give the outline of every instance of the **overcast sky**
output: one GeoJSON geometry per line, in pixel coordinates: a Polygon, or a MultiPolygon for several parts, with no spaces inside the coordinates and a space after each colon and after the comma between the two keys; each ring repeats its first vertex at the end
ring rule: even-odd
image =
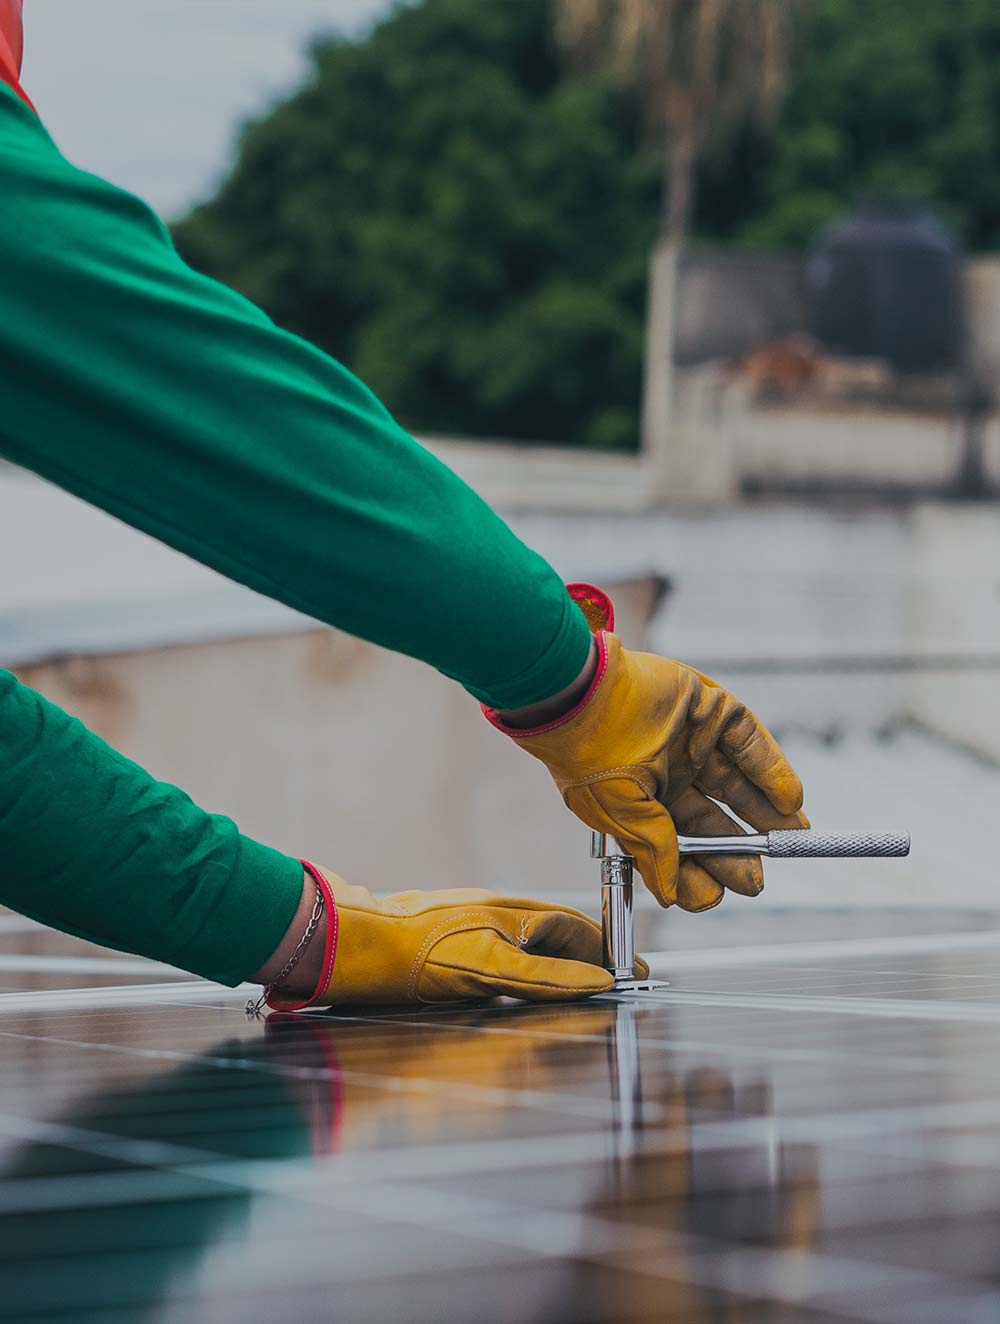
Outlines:
{"type": "Polygon", "coordinates": [[[394,0],[25,0],[26,49],[23,82],[51,133],[69,159],[139,194],[169,219],[182,213],[191,202],[207,194],[230,158],[234,134],[241,119],[262,109],[278,94],[295,85],[303,70],[302,50],[309,37],[323,28],[356,32],[393,7],[394,0]]]}

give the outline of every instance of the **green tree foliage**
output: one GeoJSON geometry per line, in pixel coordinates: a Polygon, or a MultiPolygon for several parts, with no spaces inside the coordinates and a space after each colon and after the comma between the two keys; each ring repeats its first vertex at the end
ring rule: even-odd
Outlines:
{"type": "MultiPolygon", "coordinates": [[[[233,172],[216,197],[176,227],[177,241],[190,261],[247,293],[284,325],[332,351],[362,376],[408,426],[425,431],[603,446],[634,446],[638,431],[647,259],[659,225],[662,160],[656,139],[644,136],[641,114],[608,75],[582,74],[559,59],[552,0],[420,0],[399,10],[361,41],[328,41],[315,48],[311,75],[301,92],[244,131],[233,172]]],[[[697,185],[696,238],[777,248],[808,243],[823,224],[866,194],[892,194],[925,199],[975,247],[1000,246],[1000,7],[995,0],[809,0],[806,25],[779,120],[766,132],[747,123],[709,134],[697,185]]]]}
{"type": "Polygon", "coordinates": [[[704,169],[699,220],[701,233],[766,247],[803,245],[811,240],[821,226],[863,196],[890,196],[923,200],[954,225],[969,246],[980,249],[1000,245],[1000,4],[987,0],[809,0],[810,21],[778,123],[768,140],[745,130],[739,140],[719,144],[704,169]]]}
{"type": "Polygon", "coordinates": [[[563,77],[546,3],[526,0],[428,0],[414,8],[402,8],[363,42],[331,41],[315,47],[313,73],[301,92],[244,132],[234,171],[216,198],[177,227],[175,238],[188,259],[260,302],[282,324],[330,350],[354,369],[407,425],[421,430],[604,446],[634,446],[638,427],[646,260],[658,220],[658,170],[655,151],[643,148],[637,118],[608,80],[563,77]]]}

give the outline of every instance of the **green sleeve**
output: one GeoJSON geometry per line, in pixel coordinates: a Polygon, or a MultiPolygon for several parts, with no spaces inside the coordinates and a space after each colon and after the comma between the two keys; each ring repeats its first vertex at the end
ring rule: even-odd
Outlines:
{"type": "Polygon", "coordinates": [[[227,288],[195,273],[180,260],[162,223],[140,200],[66,163],[35,116],[7,90],[0,90],[0,360],[4,397],[0,425],[0,453],[231,577],[345,631],[424,660],[493,707],[512,708],[539,701],[570,684],[584,664],[591,641],[586,623],[550,565],[524,545],[480,498],[400,427],[367,388],[335,360],[275,326],[260,310],[227,288]]]}
{"type": "Polygon", "coordinates": [[[221,983],[236,985],[260,968],[277,947],[295,914],[303,888],[302,864],[244,836],[228,818],[203,812],[178,788],[159,782],[109,747],[83,725],[5,672],[0,673],[0,902],[53,927],[107,946],[148,956],[221,983]]]}

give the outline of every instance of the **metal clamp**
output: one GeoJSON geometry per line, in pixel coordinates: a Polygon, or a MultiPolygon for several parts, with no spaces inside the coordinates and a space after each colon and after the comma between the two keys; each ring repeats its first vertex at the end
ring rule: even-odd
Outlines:
{"type": "Polygon", "coordinates": [[[602,964],[615,978],[615,991],[644,992],[668,987],[667,982],[636,977],[635,966],[633,895],[634,858],[621,852],[613,838],[609,839],[617,850],[609,854],[607,850],[608,836],[595,830],[591,835],[590,857],[601,860],[602,894],[602,964]]]}
{"type": "MultiPolygon", "coordinates": [[[[799,829],[740,836],[701,837],[679,836],[678,845],[680,855],[767,855],[777,858],[853,857],[896,857],[909,854],[910,840],[907,833],[828,833],[799,829]]],[[[633,898],[634,858],[622,851],[615,839],[601,832],[592,831],[590,857],[601,860],[602,888],[602,965],[614,976],[615,992],[644,992],[668,987],[667,982],[635,977],[633,898]],[[614,850],[608,853],[609,841],[614,850]]]]}

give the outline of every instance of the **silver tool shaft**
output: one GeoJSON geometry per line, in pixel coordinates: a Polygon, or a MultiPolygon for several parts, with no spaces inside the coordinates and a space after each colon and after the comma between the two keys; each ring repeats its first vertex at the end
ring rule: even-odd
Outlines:
{"type": "Polygon", "coordinates": [[[601,861],[602,890],[602,965],[613,975],[615,992],[647,992],[668,987],[665,982],[637,976],[635,966],[633,901],[633,857],[617,849],[618,842],[595,830],[591,835],[591,857],[601,861]],[[613,849],[608,851],[609,843],[613,849]]]}
{"type": "Polygon", "coordinates": [[[908,856],[910,849],[910,836],[905,833],[834,833],[803,829],[775,830],[763,834],[720,837],[701,837],[679,836],[678,842],[681,855],[713,854],[718,855],[761,855],[773,858],[806,858],[899,857],[908,856]]]}
{"type": "Polygon", "coordinates": [[[603,966],[612,973],[617,981],[633,979],[635,962],[633,927],[633,863],[629,856],[617,856],[602,860],[602,904],[603,966]]]}

